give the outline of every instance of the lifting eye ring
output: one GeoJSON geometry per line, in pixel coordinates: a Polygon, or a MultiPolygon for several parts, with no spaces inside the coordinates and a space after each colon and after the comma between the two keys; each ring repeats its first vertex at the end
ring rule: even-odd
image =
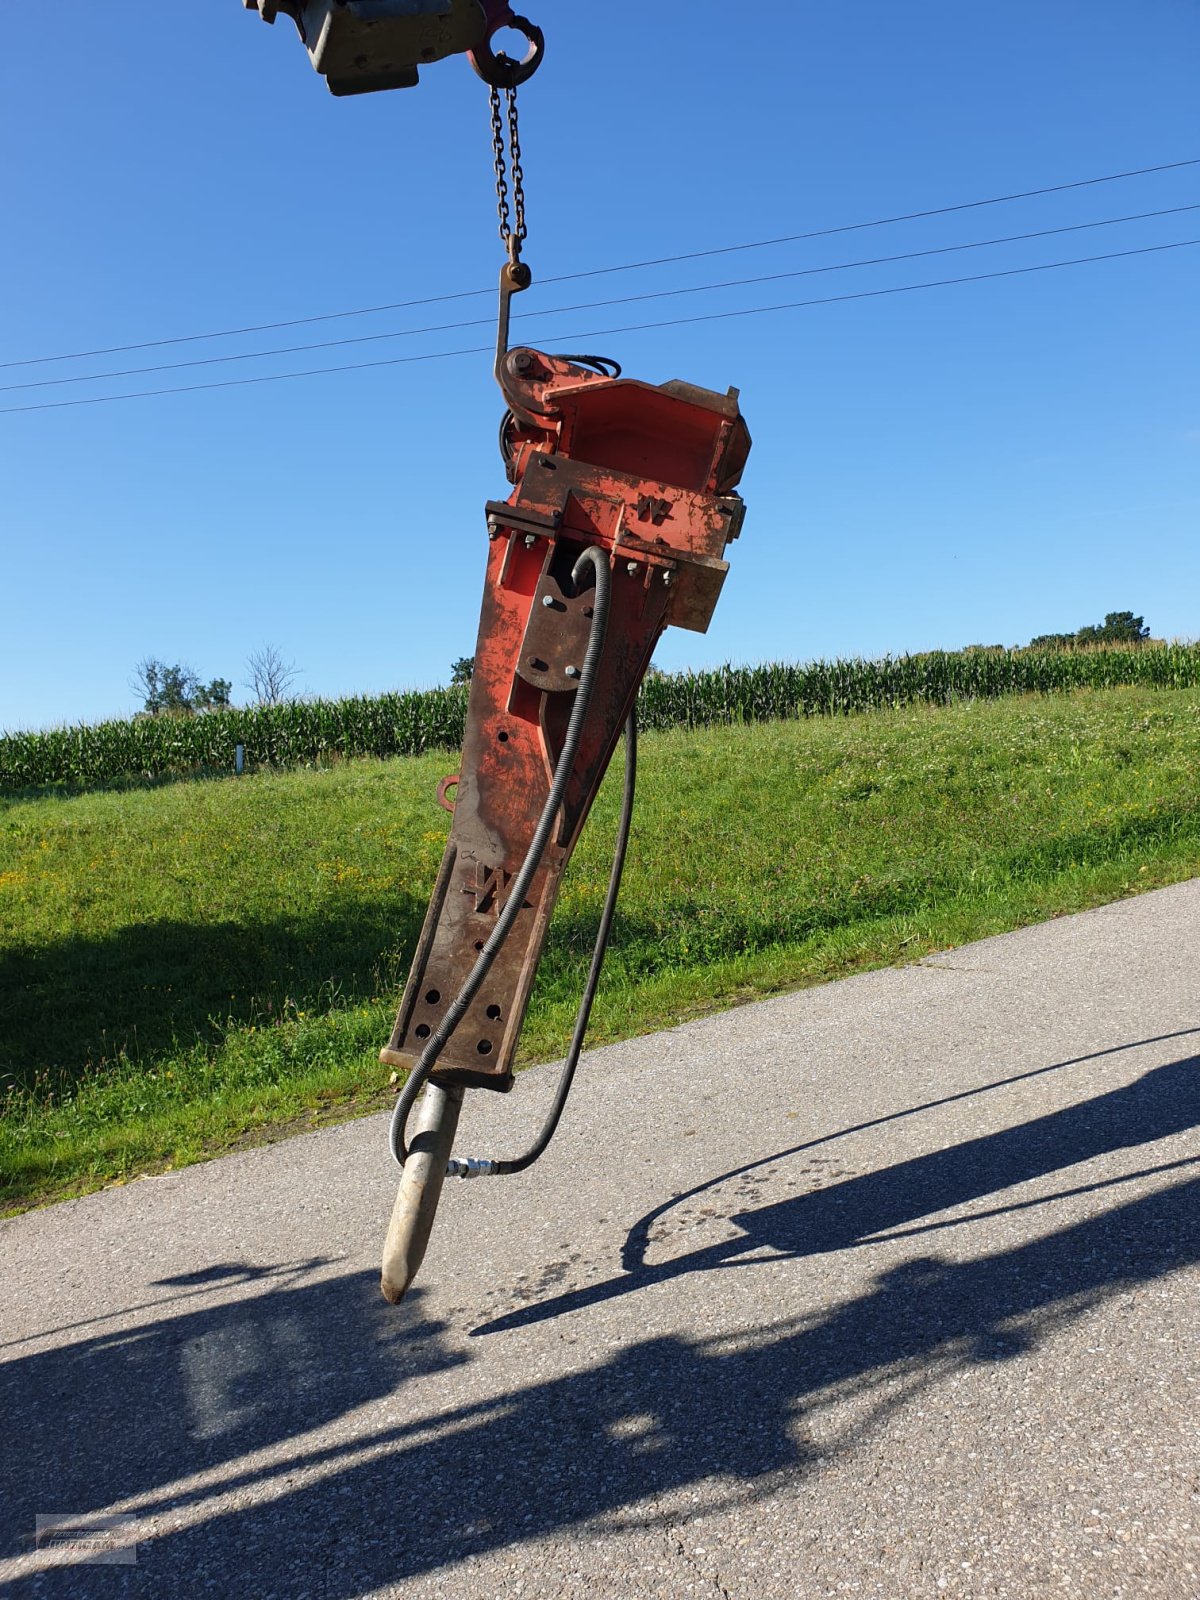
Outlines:
{"type": "Polygon", "coordinates": [[[453,814],[457,797],[457,786],[459,782],[459,773],[446,776],[440,781],[437,788],[437,803],[446,811],[453,814]],[[448,792],[452,788],[456,790],[454,799],[449,797],[448,792]]]}
{"type": "Polygon", "coordinates": [[[496,22],[480,45],[468,54],[469,61],[480,78],[494,88],[510,90],[525,82],[536,72],[542,61],[545,49],[543,30],[525,18],[511,13],[496,22]],[[516,61],[505,53],[496,53],[492,47],[492,37],[503,27],[510,27],[522,34],[528,42],[529,47],[522,61],[516,61]]]}

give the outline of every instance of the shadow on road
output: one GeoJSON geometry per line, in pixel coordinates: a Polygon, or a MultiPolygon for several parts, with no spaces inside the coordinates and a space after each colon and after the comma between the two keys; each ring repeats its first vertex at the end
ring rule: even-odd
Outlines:
{"type": "MultiPolygon", "coordinates": [[[[840,1450],[915,1390],[954,1371],[1035,1353],[1046,1337],[1106,1298],[1200,1260],[1200,1177],[1191,1177],[996,1253],[956,1262],[928,1253],[878,1274],[862,1294],[813,1318],[789,1318],[737,1341],[659,1336],[628,1345],[580,1369],[450,1409],[440,1404],[438,1375],[470,1358],[414,1296],[397,1315],[379,1300],[373,1273],[313,1280],[304,1266],[236,1301],[10,1361],[0,1372],[4,1419],[22,1445],[3,1513],[10,1553],[28,1536],[36,1511],[100,1511],[128,1497],[154,1530],[141,1546],[136,1578],[148,1594],[188,1594],[201,1582],[221,1591],[350,1598],[537,1535],[640,1520],[633,1504],[718,1477],[728,1498],[752,1499],[817,1458],[805,1415],[835,1395],[864,1397],[840,1450]],[[369,1421],[304,1437],[373,1401],[369,1421]],[[230,1499],[211,1507],[214,1487],[186,1480],[215,1468],[230,1499]]],[[[1153,1069],[1132,1083],[1056,1113],[735,1217],[745,1238],[618,1278],[622,1293],[668,1277],[721,1268],[764,1246],[793,1258],[809,1289],[811,1254],[865,1244],[882,1229],[912,1229],[944,1209],[1117,1150],[1141,1146],[1200,1125],[1200,1057],[1153,1069]]],[[[585,1309],[617,1291],[604,1284],[513,1314],[509,1328],[585,1309]]],[[[77,1569],[48,1578],[73,1594],[99,1592],[108,1569],[77,1569]]],[[[586,1342],[588,1322],[568,1324],[586,1342]]]]}
{"type": "MultiPolygon", "coordinates": [[[[786,1255],[803,1256],[868,1244],[883,1234],[931,1232],[947,1224],[910,1225],[946,1210],[1115,1151],[1139,1146],[1200,1125],[1200,1057],[1191,1057],[1154,1069],[1126,1086],[1037,1119],[954,1145],[753,1211],[733,1214],[743,1235],[653,1266],[644,1260],[654,1225],[674,1206],[757,1167],[772,1166],[795,1154],[828,1142],[821,1138],[713,1179],[660,1207],[631,1228],[623,1254],[626,1270],[615,1278],[521,1308],[473,1330],[477,1334],[508,1331],[643,1289],[651,1283],[726,1265],[767,1248],[786,1255]]],[[[1109,1186],[1103,1181],[1071,1187],[1073,1195],[1109,1186]]],[[[1039,1200],[1015,1202],[999,1211],[1044,1204],[1039,1200]]],[[[1058,1068],[1042,1068],[1006,1082],[1014,1083],[1058,1068]]]]}

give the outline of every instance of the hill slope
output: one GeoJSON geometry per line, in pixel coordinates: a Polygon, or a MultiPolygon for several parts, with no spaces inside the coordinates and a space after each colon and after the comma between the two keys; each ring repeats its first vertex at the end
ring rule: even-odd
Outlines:
{"type": "MultiPolygon", "coordinates": [[[[387,1035],[447,828],[432,791],[452,759],[439,754],[308,771],[0,804],[0,1084],[6,1100],[0,1152],[7,1207],[119,1178],[145,1166],[190,1160],[255,1130],[386,1103],[388,1074],[374,1058],[387,1035]]],[[[1200,693],[1129,688],[809,721],[646,735],[634,843],[591,1036],[612,1039],[766,992],[901,959],[1200,872],[1200,693]]],[[[525,1059],[562,1051],[602,903],[618,795],[611,779],[567,880],[531,1010],[525,1059]]]]}

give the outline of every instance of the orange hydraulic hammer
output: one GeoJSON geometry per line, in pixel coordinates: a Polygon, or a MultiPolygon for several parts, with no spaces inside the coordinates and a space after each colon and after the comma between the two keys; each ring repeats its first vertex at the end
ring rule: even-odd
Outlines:
{"type": "Polygon", "coordinates": [[[529,393],[540,428],[514,420],[507,431],[513,492],[507,502],[488,503],[489,557],[460,770],[438,793],[454,817],[449,839],[384,1063],[410,1069],[482,950],[529,848],[559,757],[592,621],[591,587],[575,593],[570,573],[583,549],[596,545],[607,554],[612,574],[611,609],[594,692],[557,826],[511,932],[469,1010],[444,1048],[431,1076],[434,1081],[507,1090],[526,1005],[563,874],[662,632],[669,623],[705,632],[728,567],[722,552],[740,531],[745,504],[735,491],[750,445],[734,390],[724,397],[677,381],[660,387],[592,372],[569,361],[519,348],[508,354],[509,374],[529,393]]]}
{"type": "MultiPolygon", "coordinates": [[[[611,374],[611,363],[520,348],[500,353],[497,373],[510,408],[500,433],[513,493],[487,506],[489,554],[460,769],[439,786],[439,801],[454,814],[450,835],[384,1062],[411,1072],[393,1120],[392,1149],[405,1170],[385,1257],[383,1287],[388,1299],[400,1299],[423,1254],[465,1087],[511,1088],[516,1047],[561,879],[621,734],[631,739],[633,703],[665,626],[706,630],[728,568],[722,553],[740,531],[745,505],[736,490],[751,444],[733,389],[723,396],[679,381],[656,386],[611,374]],[[403,1131],[417,1092],[427,1082],[425,1119],[409,1151],[403,1131]]],[[[519,1170],[535,1156],[520,1162],[452,1161],[448,1169],[460,1177],[519,1170]]],[[[573,1069],[607,931],[604,926],[565,1082],[573,1069]]],[[[619,878],[622,841],[605,916],[609,920],[619,878]]]]}

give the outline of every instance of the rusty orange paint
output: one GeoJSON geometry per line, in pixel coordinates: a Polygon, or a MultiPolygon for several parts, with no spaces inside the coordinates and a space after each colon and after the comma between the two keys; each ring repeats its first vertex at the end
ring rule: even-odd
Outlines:
{"type": "Polygon", "coordinates": [[[586,819],[660,635],[668,624],[705,631],[727,572],[725,546],[740,533],[745,506],[736,491],[751,443],[734,391],[721,395],[680,382],[660,386],[601,375],[569,361],[522,348],[506,356],[505,391],[516,413],[508,432],[511,496],[488,506],[489,554],[451,833],[391,1038],[380,1059],[410,1068],[476,961],[525,856],[547,796],[570,711],[590,622],[587,593],[574,594],[568,575],[582,549],[595,545],[610,553],[613,599],[596,685],[557,835],[551,840],[521,913],[471,1008],[442,1052],[432,1076],[438,1082],[509,1089],[518,1037],[564,870],[586,819]]]}

